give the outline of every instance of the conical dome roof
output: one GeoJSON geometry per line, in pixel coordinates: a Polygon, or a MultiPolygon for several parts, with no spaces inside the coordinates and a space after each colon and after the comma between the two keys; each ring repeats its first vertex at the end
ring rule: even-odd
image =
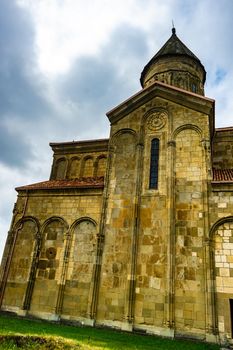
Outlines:
{"type": "Polygon", "coordinates": [[[153,60],[159,57],[166,55],[186,55],[191,57],[195,59],[199,62],[200,62],[198,58],[193,54],[181,40],[177,37],[175,28],[172,28],[172,34],[171,36],[163,46],[156,54],[152,59],[153,60]]]}
{"type": "MultiPolygon", "coordinates": [[[[198,75],[199,81],[200,79],[203,86],[206,78],[206,73],[204,67],[201,62],[183,42],[177,37],[175,28],[172,28],[172,35],[162,47],[152,58],[144,68],[141,74],[141,84],[143,87],[147,86],[148,75],[150,80],[154,72],[157,77],[153,80],[159,80],[159,73],[164,73],[169,70],[171,74],[172,73],[180,71],[181,72],[191,73],[188,75],[193,76],[198,75]],[[195,70],[197,71],[195,75],[195,70]]],[[[171,85],[175,85],[177,84],[172,84],[170,81],[171,85]]]]}

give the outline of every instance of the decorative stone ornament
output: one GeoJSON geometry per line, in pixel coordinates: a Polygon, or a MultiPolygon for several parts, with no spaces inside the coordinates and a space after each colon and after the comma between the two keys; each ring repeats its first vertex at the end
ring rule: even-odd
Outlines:
{"type": "Polygon", "coordinates": [[[55,259],[56,255],[56,249],[53,247],[51,247],[47,249],[46,252],[46,257],[49,259],[55,259]]]}
{"type": "Polygon", "coordinates": [[[151,131],[156,131],[161,129],[165,126],[167,118],[167,114],[163,111],[153,111],[149,116],[147,120],[147,129],[149,129],[151,131]]]}

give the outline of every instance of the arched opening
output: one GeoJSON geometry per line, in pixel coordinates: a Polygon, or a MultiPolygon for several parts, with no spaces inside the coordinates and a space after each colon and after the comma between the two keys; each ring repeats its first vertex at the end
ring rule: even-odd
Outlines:
{"type": "Polygon", "coordinates": [[[150,169],[150,173],[149,188],[152,189],[157,189],[158,187],[158,177],[159,159],[159,139],[156,138],[151,141],[151,150],[150,169]]]}

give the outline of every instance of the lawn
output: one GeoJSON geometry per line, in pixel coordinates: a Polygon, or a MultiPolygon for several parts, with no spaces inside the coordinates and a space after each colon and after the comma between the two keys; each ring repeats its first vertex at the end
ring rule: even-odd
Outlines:
{"type": "Polygon", "coordinates": [[[145,336],[128,333],[119,332],[110,330],[85,327],[79,327],[50,323],[42,321],[22,319],[0,315],[0,349],[12,349],[59,350],[108,350],[163,350],[167,349],[176,350],[218,350],[219,346],[211,344],[180,340],[170,340],[152,336],[145,336]]]}

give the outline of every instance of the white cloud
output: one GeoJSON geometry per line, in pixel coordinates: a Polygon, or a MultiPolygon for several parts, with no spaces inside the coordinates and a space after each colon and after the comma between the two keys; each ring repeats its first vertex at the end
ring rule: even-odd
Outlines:
{"type": "Polygon", "coordinates": [[[144,1],[127,0],[123,1],[115,0],[87,0],[84,2],[81,0],[66,0],[62,1],[56,0],[37,1],[31,0],[22,0],[20,4],[30,10],[35,24],[36,36],[36,44],[38,52],[38,63],[41,70],[46,73],[51,74],[57,74],[66,72],[75,59],[83,55],[97,55],[102,46],[106,44],[115,28],[120,26],[121,23],[127,23],[133,26],[145,29],[149,32],[156,22],[160,27],[169,14],[171,1],[149,0],[145,3],[144,1]]]}

